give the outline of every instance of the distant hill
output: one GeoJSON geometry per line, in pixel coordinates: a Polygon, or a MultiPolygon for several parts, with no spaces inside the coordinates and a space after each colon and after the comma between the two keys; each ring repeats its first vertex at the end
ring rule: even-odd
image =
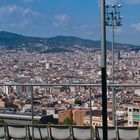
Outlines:
{"type": "Polygon", "coordinates": [[[24,44],[35,43],[39,43],[39,42],[41,38],[33,37],[28,37],[13,33],[2,31],[0,33],[0,45],[4,45],[6,48],[7,49],[16,49],[18,48],[23,47],[26,45],[24,44]]]}
{"type": "MultiPolygon", "coordinates": [[[[71,51],[75,49],[82,49],[89,48],[100,49],[100,41],[95,41],[87,39],[77,38],[79,37],[67,36],[58,36],[49,38],[33,37],[29,37],[13,33],[2,31],[0,31],[0,45],[5,47],[8,50],[15,50],[26,49],[26,50],[31,52],[33,51],[37,51],[42,53],[55,52],[64,52],[71,51]]],[[[115,43],[114,47],[118,49],[137,50],[135,51],[140,50],[140,46],[133,45],[127,44],[123,44],[115,43]]],[[[110,49],[111,47],[111,43],[109,42],[107,42],[107,48],[110,49]]]]}

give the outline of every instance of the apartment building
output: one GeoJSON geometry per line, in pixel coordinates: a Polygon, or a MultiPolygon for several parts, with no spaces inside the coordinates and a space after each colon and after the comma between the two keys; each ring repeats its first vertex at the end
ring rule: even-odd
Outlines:
{"type": "Polygon", "coordinates": [[[140,126],[140,106],[136,105],[128,105],[128,110],[127,108],[128,116],[128,126],[140,126]]]}

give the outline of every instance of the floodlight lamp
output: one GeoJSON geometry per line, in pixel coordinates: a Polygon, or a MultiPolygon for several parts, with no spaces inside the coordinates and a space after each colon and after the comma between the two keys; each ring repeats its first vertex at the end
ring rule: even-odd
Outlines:
{"type": "Polygon", "coordinates": [[[118,8],[122,7],[122,4],[118,4],[117,6],[118,8]]]}
{"type": "Polygon", "coordinates": [[[122,23],[121,22],[117,22],[117,26],[122,26],[122,23]]]}
{"type": "Polygon", "coordinates": [[[110,20],[110,17],[107,17],[107,20],[110,20]]]}
{"type": "Polygon", "coordinates": [[[119,19],[122,19],[123,17],[124,16],[119,16],[119,19]]]}
{"type": "Polygon", "coordinates": [[[112,18],[115,20],[117,20],[117,17],[115,16],[112,18]]]}
{"type": "Polygon", "coordinates": [[[105,5],[106,8],[109,8],[109,5],[105,5]]]}
{"type": "Polygon", "coordinates": [[[117,6],[115,5],[114,3],[112,6],[113,8],[117,6]]]}

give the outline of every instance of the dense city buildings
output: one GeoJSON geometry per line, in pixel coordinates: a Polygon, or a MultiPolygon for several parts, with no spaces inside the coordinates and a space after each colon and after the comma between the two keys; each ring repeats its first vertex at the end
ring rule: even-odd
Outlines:
{"type": "MultiPolygon", "coordinates": [[[[101,84],[101,73],[100,68],[101,54],[100,50],[85,49],[84,51],[75,49],[73,52],[53,53],[43,53],[45,54],[34,52],[30,53],[24,50],[16,51],[1,50],[0,61],[0,112],[5,114],[9,113],[10,114],[31,115],[31,84],[39,84],[37,85],[33,87],[33,94],[34,98],[33,107],[35,116],[46,116],[53,115],[53,118],[60,124],[64,123],[68,123],[80,125],[89,125],[90,121],[90,100],[91,98],[92,118],[92,126],[102,125],[101,87],[92,87],[91,89],[87,86],[46,86],[43,84],[80,84],[80,83],[87,84],[101,84]],[[18,84],[26,84],[24,85],[16,85],[18,84]],[[9,83],[12,86],[8,86],[9,83]],[[40,84],[44,85],[43,87],[40,84]]],[[[115,87],[116,101],[116,120],[118,125],[130,126],[131,125],[139,125],[140,117],[139,118],[140,89],[137,87],[115,87]],[[136,109],[137,114],[132,110],[136,109]],[[130,113],[130,106],[132,109],[130,113]]],[[[120,50],[122,51],[115,51],[114,83],[118,84],[140,84],[140,52],[130,51],[120,50]]],[[[107,95],[108,113],[108,125],[112,127],[112,88],[108,87],[107,95]]],[[[110,49],[107,52],[107,82],[112,84],[112,66],[111,59],[112,57],[110,49]]]]}

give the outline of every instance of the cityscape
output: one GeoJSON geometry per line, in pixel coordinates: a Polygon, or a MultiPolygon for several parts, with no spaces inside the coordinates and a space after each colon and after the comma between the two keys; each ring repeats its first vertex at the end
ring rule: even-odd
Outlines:
{"type": "Polygon", "coordinates": [[[9,1],[2,0],[2,4],[0,7],[0,28],[0,98],[0,126],[3,130],[0,134],[0,138],[9,139],[30,139],[67,140],[92,140],[98,139],[109,140],[113,139],[122,140],[120,139],[132,140],[133,134],[136,140],[139,138],[140,117],[140,49],[139,34],[140,28],[139,17],[136,13],[133,20],[128,15],[132,15],[131,10],[135,13],[140,12],[136,5],[140,4],[139,0],[134,1],[124,0],[121,5],[119,0],[101,0],[97,2],[92,2],[86,3],[82,1],[79,5],[79,0],[74,4],[74,0],[70,2],[64,1],[54,0],[54,2],[48,0],[48,4],[43,0],[28,0],[19,1],[15,0],[13,4],[9,1]],[[127,132],[122,130],[131,130],[126,137],[127,132]],[[129,19],[123,18],[120,12],[129,19]],[[20,131],[23,125],[24,131],[20,131]],[[17,132],[17,136],[13,136],[12,131],[15,135],[17,132]],[[73,11],[69,9],[73,6],[73,11]],[[100,26],[98,20],[100,17],[100,26]],[[124,8],[121,7],[124,3],[124,8]],[[91,13],[94,13],[92,18],[91,13]],[[137,131],[135,134],[133,130],[137,131]]]}
{"type": "MultiPolygon", "coordinates": [[[[101,84],[101,72],[100,68],[101,62],[101,53],[100,49],[90,48],[80,49],[83,47],[81,46],[75,47],[72,52],[55,52],[49,53],[29,52],[25,49],[19,50],[6,50],[3,46],[1,50],[0,61],[0,79],[1,89],[0,87],[1,99],[0,105],[1,107],[1,113],[5,113],[27,115],[31,115],[31,84],[35,84],[39,86],[33,86],[33,95],[35,99],[34,104],[34,112],[35,116],[41,116],[52,115],[56,119],[58,123],[63,123],[69,118],[74,124],[81,125],[89,124],[89,117],[90,97],[92,100],[93,122],[93,126],[99,125],[99,127],[102,123],[101,91],[101,87],[93,86],[91,90],[89,86],[66,86],[62,84],[101,84]],[[60,84],[60,86],[45,86],[45,84],[60,84]],[[12,86],[3,86],[6,84],[12,86]],[[91,91],[91,98],[90,95],[90,89],[91,91]]],[[[139,51],[115,49],[114,64],[114,84],[140,84],[140,55],[139,51]]],[[[140,114],[130,114],[129,110],[132,108],[139,110],[140,95],[139,94],[140,90],[139,87],[131,87],[115,87],[116,103],[116,112],[118,125],[130,126],[135,125],[139,125],[139,121],[136,119],[130,120],[131,116],[140,114]]],[[[108,49],[107,54],[107,83],[112,85],[112,51],[108,49]]],[[[108,86],[107,96],[109,124],[108,125],[112,126],[112,88],[108,86]]],[[[40,46],[40,44],[36,44],[36,46],[40,46]]]]}

